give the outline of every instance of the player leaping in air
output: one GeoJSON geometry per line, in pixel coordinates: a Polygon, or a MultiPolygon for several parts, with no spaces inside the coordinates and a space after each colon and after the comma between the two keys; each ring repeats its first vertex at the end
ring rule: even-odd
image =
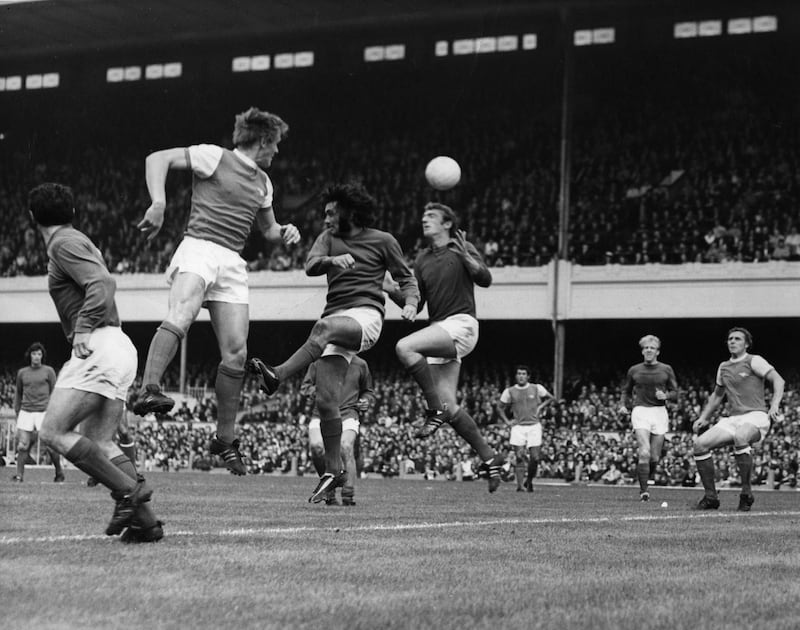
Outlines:
{"type": "MultiPolygon", "coordinates": [[[[421,295],[420,307],[427,301],[430,325],[401,339],[396,346],[397,356],[422,389],[428,408],[425,421],[417,433],[417,437],[429,437],[446,421],[479,454],[489,481],[489,492],[494,492],[500,484],[504,457],[488,445],[472,417],[457,404],[456,395],[462,358],[472,352],[478,341],[479,325],[476,315],[474,286],[489,287],[492,280],[491,273],[473,245],[466,240],[464,232],[457,229],[457,217],[450,207],[437,203],[427,203],[422,216],[422,232],[430,245],[415,258],[414,269],[421,295]]],[[[399,296],[393,289],[389,294],[394,300],[399,296]]]]}
{"type": "Polygon", "coordinates": [[[340,446],[342,423],[340,412],[343,382],[352,358],[375,345],[381,331],[385,313],[383,283],[387,270],[398,282],[403,319],[412,321],[416,318],[419,293],[414,275],[405,260],[399,244],[391,234],[372,227],[376,205],[374,199],[360,183],[331,185],[322,195],[325,229],[316,240],[308,254],[305,269],[308,276],[327,275],[328,288],[326,305],[321,317],[314,325],[306,342],[285,362],[272,368],[256,357],[247,364],[259,378],[262,389],[270,395],[276,391],[281,381],[303,370],[317,360],[316,401],[321,420],[320,427],[325,449],[325,471],[308,501],[321,502],[329,491],[344,485],[346,478],[342,468],[340,446]]]}

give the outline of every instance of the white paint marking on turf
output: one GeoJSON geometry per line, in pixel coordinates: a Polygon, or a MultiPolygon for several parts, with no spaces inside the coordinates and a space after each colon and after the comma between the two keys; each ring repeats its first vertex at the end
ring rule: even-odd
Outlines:
{"type": "MultiPolygon", "coordinates": [[[[296,527],[242,528],[216,531],[166,531],[166,537],[203,536],[244,537],[255,535],[288,535],[305,533],[336,532],[344,533],[357,532],[382,531],[432,530],[459,527],[481,527],[499,525],[535,525],[584,524],[642,521],[664,521],[686,519],[705,519],[738,517],[749,518],[758,516],[775,517],[793,517],[800,516],[800,511],[772,511],[768,512],[735,513],[721,512],[684,513],[668,515],[638,515],[614,517],[576,518],[517,518],[470,521],[426,522],[382,525],[378,524],[349,527],[345,526],[333,527],[316,527],[312,526],[296,527]]],[[[77,542],[95,540],[116,541],[116,536],[88,535],[77,535],[17,537],[0,537],[0,545],[24,543],[68,542],[77,542]]]]}

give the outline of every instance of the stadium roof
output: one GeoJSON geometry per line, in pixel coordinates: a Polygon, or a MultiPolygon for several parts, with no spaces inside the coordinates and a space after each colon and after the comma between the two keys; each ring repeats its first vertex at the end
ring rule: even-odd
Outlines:
{"type": "MultiPolygon", "coordinates": [[[[0,59],[92,52],[152,45],[192,43],[279,34],[325,31],[351,27],[369,28],[398,25],[410,25],[465,18],[482,19],[489,23],[496,17],[550,11],[567,6],[591,10],[602,8],[624,14],[630,8],[646,10],[662,7],[689,6],[694,7],[720,5],[721,0],[160,0],[28,0],[16,1],[0,0],[0,59]]],[[[745,0],[728,0],[726,4],[734,4],[745,0]]]]}
{"type": "Polygon", "coordinates": [[[167,43],[194,42],[271,34],[335,29],[345,27],[370,27],[386,24],[476,16],[530,11],[532,7],[557,4],[550,0],[380,0],[169,0],[142,2],[134,0],[34,0],[15,2],[0,1],[0,57],[64,54],[167,43]]]}

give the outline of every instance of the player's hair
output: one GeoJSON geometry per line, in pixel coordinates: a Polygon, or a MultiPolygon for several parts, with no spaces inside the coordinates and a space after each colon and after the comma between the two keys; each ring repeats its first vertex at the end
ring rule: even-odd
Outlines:
{"type": "Polygon", "coordinates": [[[43,183],[33,188],[28,195],[28,207],[38,225],[47,226],[71,224],[74,214],[74,200],[73,193],[70,187],[56,183],[43,183]]]}
{"type": "Polygon", "coordinates": [[[753,345],[753,336],[746,328],[737,326],[730,329],[727,334],[726,339],[732,332],[740,332],[744,334],[745,340],[746,350],[750,350],[753,345]]]}
{"type": "Polygon", "coordinates": [[[458,220],[454,211],[447,205],[436,202],[428,202],[423,209],[426,211],[435,210],[441,212],[442,216],[442,222],[451,222],[451,228],[448,230],[451,235],[457,228],[458,220]]]}
{"type": "Polygon", "coordinates": [[[526,371],[530,377],[531,371],[528,365],[523,364],[519,364],[515,366],[515,372],[518,371],[523,370],[521,371],[526,371]]]}
{"type": "Polygon", "coordinates": [[[348,213],[348,218],[353,225],[364,228],[371,227],[375,220],[375,213],[377,206],[375,198],[370,195],[362,184],[357,182],[350,182],[343,184],[333,184],[327,187],[321,195],[321,200],[324,206],[334,201],[339,208],[345,209],[348,213]]]}
{"type": "Polygon", "coordinates": [[[649,334],[642,337],[638,342],[640,347],[643,348],[646,344],[651,343],[655,343],[660,350],[661,345],[661,341],[656,335],[649,334]]]}
{"type": "Polygon", "coordinates": [[[289,126],[278,116],[269,112],[262,111],[255,107],[251,107],[246,111],[236,115],[233,136],[233,144],[237,147],[241,146],[248,147],[259,141],[264,137],[270,142],[288,135],[289,126]]]}
{"type": "Polygon", "coordinates": [[[46,361],[46,350],[42,343],[38,342],[34,342],[26,349],[24,357],[25,359],[25,363],[29,365],[31,361],[31,353],[38,350],[42,352],[42,363],[44,364],[46,361]]]}

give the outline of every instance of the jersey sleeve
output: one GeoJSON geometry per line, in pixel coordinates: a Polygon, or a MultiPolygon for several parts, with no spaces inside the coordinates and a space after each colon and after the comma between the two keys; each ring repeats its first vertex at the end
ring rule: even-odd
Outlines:
{"type": "Polygon", "coordinates": [[[758,355],[753,355],[751,362],[751,366],[753,370],[759,377],[764,378],[774,367],[765,360],[762,356],[758,355]]]}
{"type": "Polygon", "coordinates": [[[502,404],[506,404],[506,405],[511,403],[511,399],[510,392],[509,388],[505,388],[507,389],[504,389],[500,397],[500,401],[502,404]]]}
{"type": "MultiPolygon", "coordinates": [[[[206,179],[212,176],[217,168],[221,160],[223,152],[222,148],[218,146],[209,144],[200,144],[198,145],[192,145],[187,148],[187,154],[189,163],[192,171],[200,177],[206,179]]],[[[268,192],[271,200],[271,191],[269,188],[268,192]]]]}
{"type": "Polygon", "coordinates": [[[718,387],[724,387],[724,382],[723,384],[722,380],[721,371],[722,365],[721,363],[718,367],[715,379],[715,385],[718,387]]]}
{"type": "Polygon", "coordinates": [[[551,396],[550,392],[543,386],[540,384],[536,384],[537,392],[540,398],[547,397],[551,396]]]}

